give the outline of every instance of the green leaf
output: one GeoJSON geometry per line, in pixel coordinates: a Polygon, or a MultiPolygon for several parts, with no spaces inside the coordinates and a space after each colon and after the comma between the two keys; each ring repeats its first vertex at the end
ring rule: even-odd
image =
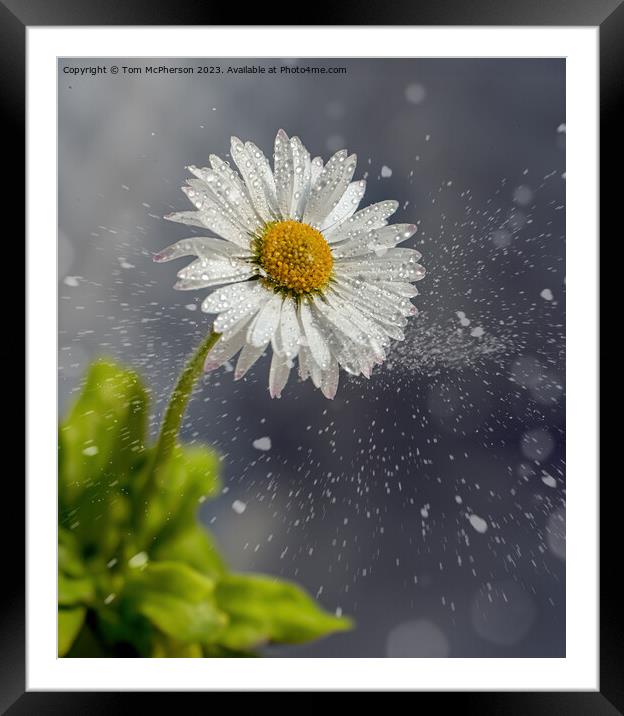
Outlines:
{"type": "Polygon", "coordinates": [[[58,565],[59,571],[71,577],[81,577],[85,575],[85,567],[79,555],[79,545],[74,536],[70,531],[59,526],[58,531],[58,565]]]}
{"type": "Polygon", "coordinates": [[[58,537],[59,655],[73,656],[251,657],[253,648],[267,642],[297,643],[349,628],[350,622],[327,613],[296,585],[256,575],[230,575],[209,535],[196,518],[201,499],[218,493],[218,455],[204,447],[176,446],[156,474],[151,471],[155,448],[144,448],[148,398],[137,375],[110,362],[98,361],[90,367],[83,390],[59,431],[59,530],[58,537]]]}
{"type": "Polygon", "coordinates": [[[103,658],[115,656],[115,654],[104,645],[95,630],[85,621],[82,628],[78,634],[70,649],[63,655],[67,658],[103,658]]]}
{"type": "Polygon", "coordinates": [[[136,570],[136,575],[130,575],[129,583],[135,586],[142,592],[157,592],[180,596],[191,602],[197,602],[212,597],[214,592],[215,582],[187,566],[170,562],[151,562],[141,569],[136,570]]]}
{"type": "Polygon", "coordinates": [[[94,586],[91,580],[87,578],[71,578],[59,572],[58,577],[58,604],[64,606],[80,604],[89,604],[92,600],[95,593],[94,586]]]}
{"type": "Polygon", "coordinates": [[[352,625],[348,619],[331,615],[320,608],[311,597],[294,584],[257,575],[228,575],[218,582],[216,592],[218,606],[230,617],[229,624],[219,636],[219,643],[232,650],[247,650],[267,642],[298,643],[318,638],[334,632],[347,630],[352,625]]]}
{"type": "Polygon", "coordinates": [[[124,598],[125,608],[137,612],[145,617],[161,631],[181,642],[210,642],[227,622],[227,618],[217,607],[214,595],[215,581],[183,564],[171,562],[164,563],[150,563],[134,576],[129,577],[124,598]]]}
{"type": "Polygon", "coordinates": [[[162,636],[154,640],[154,644],[150,656],[154,658],[199,658],[203,656],[202,644],[198,643],[184,644],[170,638],[162,636]]]}
{"type": "Polygon", "coordinates": [[[133,371],[125,370],[113,363],[101,360],[91,364],[82,392],[59,431],[59,523],[72,530],[80,544],[82,554],[90,557],[99,554],[106,556],[113,554],[120,540],[120,529],[128,521],[130,506],[127,496],[129,479],[137,473],[143,457],[147,410],[147,396],[139,378],[133,371]]]}
{"type": "Polygon", "coordinates": [[[112,475],[115,479],[128,472],[144,449],[146,421],[147,395],[137,374],[112,362],[101,360],[91,363],[81,394],[60,429],[60,457],[62,497],[69,507],[78,503],[81,496],[94,479],[103,475],[112,475]]]}
{"type": "Polygon", "coordinates": [[[150,555],[154,560],[180,562],[186,564],[211,577],[216,578],[225,573],[226,567],[216,548],[210,535],[201,525],[197,524],[193,521],[189,526],[182,526],[179,530],[166,533],[155,541],[154,547],[150,549],[150,555]]]}
{"type": "MultiPolygon", "coordinates": [[[[153,545],[155,538],[157,544],[172,539],[177,532],[184,531],[194,523],[201,500],[217,493],[220,486],[218,475],[219,459],[214,452],[204,447],[176,446],[169,460],[160,467],[156,476],[157,489],[148,506],[144,529],[144,545],[153,545]]],[[[139,491],[135,498],[136,510],[146,510],[142,495],[139,491]]],[[[153,451],[151,449],[148,464],[153,451]]]]}
{"type": "Polygon", "coordinates": [[[68,652],[79,633],[83,625],[87,610],[83,607],[77,607],[73,608],[58,608],[58,655],[62,657],[68,652]]]}
{"type": "Polygon", "coordinates": [[[203,645],[202,651],[204,657],[209,658],[255,658],[259,655],[251,651],[238,651],[230,649],[217,643],[212,644],[203,645]]]}
{"type": "Polygon", "coordinates": [[[125,603],[122,597],[116,597],[110,604],[101,606],[97,609],[96,630],[99,641],[109,656],[150,656],[155,632],[154,626],[132,606],[125,603]]]}

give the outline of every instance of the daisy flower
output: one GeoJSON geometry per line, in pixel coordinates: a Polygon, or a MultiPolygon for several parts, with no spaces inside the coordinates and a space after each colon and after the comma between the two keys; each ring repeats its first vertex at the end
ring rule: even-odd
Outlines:
{"type": "Polygon", "coordinates": [[[215,289],[202,301],[202,311],[216,315],[212,330],[220,337],[205,359],[204,369],[210,372],[238,354],[234,378],[240,380],[270,345],[272,350],[269,384],[270,396],[279,398],[296,361],[301,380],[311,379],[327,398],[335,397],[341,367],[349,373],[369,377],[374,366],[384,361],[390,341],[403,339],[407,317],[417,312],[409,300],[418,293],[412,283],[423,278],[425,269],[417,263],[422,255],[414,249],[395,247],[416,233],[413,224],[387,224],[399,203],[395,201],[383,201],[358,210],[365,191],[365,180],[353,181],[357,158],[341,149],[325,165],[320,157],[313,159],[298,137],[289,138],[282,129],[275,138],[273,171],[263,152],[254,143],[231,138],[231,155],[240,175],[229,164],[213,154],[208,168],[187,167],[193,175],[183,190],[196,210],[177,212],[164,218],[207,230],[216,236],[196,236],[176,242],[153,258],[160,262],[187,256],[197,257],[178,273],[178,290],[215,289]]]}

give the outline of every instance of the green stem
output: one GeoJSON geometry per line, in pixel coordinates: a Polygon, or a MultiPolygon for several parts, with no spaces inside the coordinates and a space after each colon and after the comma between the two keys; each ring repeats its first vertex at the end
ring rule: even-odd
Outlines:
{"type": "Polygon", "coordinates": [[[196,379],[201,373],[207,355],[220,338],[220,334],[212,331],[210,335],[202,342],[188,362],[180,376],[171,396],[161,428],[155,450],[153,469],[155,470],[168,460],[175,445],[182,418],[191,395],[196,379]]]}
{"type": "Polygon", "coordinates": [[[174,449],[181,422],[195,383],[202,370],[206,358],[209,352],[219,340],[221,334],[213,331],[201,343],[186,365],[180,376],[172,393],[166,410],[143,491],[146,507],[148,511],[153,496],[157,492],[158,474],[161,467],[166,464],[174,449]]]}

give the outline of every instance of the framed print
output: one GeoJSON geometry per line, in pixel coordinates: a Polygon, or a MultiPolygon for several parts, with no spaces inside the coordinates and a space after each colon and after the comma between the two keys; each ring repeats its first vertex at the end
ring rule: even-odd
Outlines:
{"type": "Polygon", "coordinates": [[[617,160],[624,10],[616,0],[574,10],[567,3],[466,11],[461,3],[364,13],[358,25],[341,14],[315,26],[232,25],[186,4],[120,8],[3,3],[4,93],[10,136],[24,123],[26,138],[27,431],[25,592],[6,593],[4,708],[11,714],[120,711],[129,692],[264,691],[372,691],[451,692],[482,713],[621,713],[622,629],[608,553],[617,543],[612,486],[598,482],[598,234],[617,205],[612,184],[598,179],[598,137],[603,148],[599,172],[617,160]]]}

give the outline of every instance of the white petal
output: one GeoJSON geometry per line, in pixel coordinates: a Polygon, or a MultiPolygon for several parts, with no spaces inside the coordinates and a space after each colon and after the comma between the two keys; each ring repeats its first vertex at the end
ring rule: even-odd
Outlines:
{"type": "Polygon", "coordinates": [[[301,346],[298,356],[299,376],[302,381],[307,380],[310,375],[310,367],[313,362],[313,359],[309,350],[306,346],[301,346]]]}
{"type": "MultiPolygon", "coordinates": [[[[333,250],[334,258],[348,258],[370,254],[381,256],[388,255],[388,250],[401,251],[411,251],[417,261],[422,255],[414,249],[393,249],[396,245],[410,238],[416,231],[416,226],[412,224],[396,224],[365,232],[360,232],[351,239],[337,244],[333,250]]],[[[399,257],[395,252],[392,257],[399,257]]]]}
{"type": "Polygon", "coordinates": [[[310,198],[304,214],[304,222],[316,227],[320,225],[328,214],[335,208],[351,181],[356,165],[357,160],[355,155],[347,156],[346,150],[341,150],[330,159],[323,169],[310,194],[310,198]]]}
{"type": "Polygon", "coordinates": [[[229,205],[234,205],[237,210],[247,212],[253,220],[257,219],[245,182],[237,172],[225,161],[216,155],[210,154],[209,158],[212,169],[216,175],[220,178],[224,186],[224,195],[218,193],[219,196],[223,196],[229,205]]]}
{"type": "Polygon", "coordinates": [[[301,221],[307,203],[310,190],[311,165],[309,153],[298,137],[292,137],[290,143],[293,166],[293,188],[289,216],[297,221],[301,221]]]}
{"type": "Polygon", "coordinates": [[[253,346],[246,342],[239,356],[235,370],[234,379],[238,380],[242,378],[252,366],[262,355],[266,349],[268,343],[259,347],[253,346]]]}
{"type": "Polygon", "coordinates": [[[178,279],[172,288],[183,291],[211,288],[233,284],[246,280],[249,276],[243,276],[235,274],[228,276],[220,276],[211,280],[207,280],[188,278],[178,279]]]}
{"type": "Polygon", "coordinates": [[[204,371],[209,372],[214,370],[222,365],[238,352],[245,344],[245,324],[243,323],[238,330],[234,333],[226,340],[220,339],[208,354],[204,364],[204,371]]]}
{"type": "Polygon", "coordinates": [[[277,134],[274,146],[274,176],[278,206],[283,219],[288,219],[290,215],[291,202],[293,193],[293,186],[294,178],[292,153],[289,139],[284,130],[280,129],[277,134]]]}
{"type": "Polygon", "coordinates": [[[323,374],[321,384],[321,389],[325,397],[329,399],[333,399],[337,391],[339,378],[339,367],[338,362],[334,359],[332,359],[328,368],[323,374]]]}
{"type": "Polygon", "coordinates": [[[333,243],[354,237],[361,231],[368,231],[385,226],[387,222],[387,218],[396,212],[399,203],[391,199],[370,205],[360,210],[333,231],[326,232],[326,237],[329,243],[333,243]]]}
{"type": "Polygon", "coordinates": [[[413,263],[422,258],[422,254],[418,250],[410,248],[399,247],[397,248],[389,249],[384,253],[380,253],[380,258],[385,258],[396,261],[397,260],[401,260],[408,261],[413,263]]]}
{"type": "MultiPolygon", "coordinates": [[[[315,223],[321,223],[325,220],[327,216],[335,210],[346,192],[352,180],[357,164],[357,156],[354,154],[347,157],[344,161],[344,165],[341,175],[334,180],[330,181],[323,194],[320,205],[315,217],[315,223]]],[[[322,175],[318,183],[322,184],[322,175]]]]}
{"type": "Polygon", "coordinates": [[[287,382],[291,368],[291,364],[277,353],[273,353],[270,369],[269,382],[269,390],[272,398],[281,398],[281,393],[287,382]]]}
{"type": "Polygon", "coordinates": [[[191,187],[183,187],[182,190],[197,208],[198,212],[181,212],[165,217],[170,220],[206,228],[224,238],[244,248],[248,249],[250,245],[250,238],[248,233],[235,217],[225,210],[203,191],[199,191],[191,187]],[[192,214],[196,219],[190,218],[192,214]]]}
{"type": "Polygon", "coordinates": [[[259,347],[266,344],[272,337],[279,324],[279,322],[283,300],[282,296],[275,294],[262,307],[252,322],[248,330],[247,339],[253,346],[259,347]]]}
{"type": "Polygon", "coordinates": [[[243,178],[257,214],[266,222],[272,221],[274,217],[267,194],[264,175],[259,172],[257,165],[244,144],[236,137],[231,137],[231,154],[243,178]]]}
{"type": "MultiPolygon", "coordinates": [[[[281,337],[281,319],[277,330],[275,330],[271,338],[271,342],[272,348],[274,353],[277,353],[280,357],[285,358],[281,337]]],[[[283,305],[282,308],[283,311],[283,305]]]]}
{"type": "Polygon", "coordinates": [[[295,358],[299,350],[300,344],[301,331],[298,320],[294,301],[288,298],[284,302],[282,309],[280,324],[280,332],[281,342],[284,353],[287,358],[291,359],[295,358]]]}
{"type": "Polygon", "coordinates": [[[358,181],[351,182],[333,210],[328,215],[323,221],[320,227],[320,231],[325,232],[330,232],[340,226],[340,224],[353,215],[360,203],[364,195],[366,187],[366,183],[363,179],[358,181]]]}
{"type": "Polygon", "coordinates": [[[398,281],[392,282],[380,281],[376,283],[382,288],[384,288],[389,291],[396,294],[401,297],[410,298],[417,296],[419,293],[418,289],[411,284],[398,281]]]}
{"type": "Polygon", "coordinates": [[[343,174],[348,152],[344,149],[335,153],[323,167],[318,176],[312,183],[310,197],[304,215],[304,223],[311,223],[318,218],[323,219],[326,213],[321,217],[316,216],[321,212],[325,210],[325,205],[327,201],[343,174]]]}
{"type": "Polygon", "coordinates": [[[310,374],[311,379],[315,387],[318,389],[321,387],[322,375],[322,371],[314,359],[312,359],[309,364],[310,374]]]}
{"type": "Polygon", "coordinates": [[[321,157],[315,157],[311,163],[311,187],[313,187],[316,183],[321,174],[324,165],[321,157]]]}
{"type": "Polygon", "coordinates": [[[213,325],[213,331],[226,335],[229,332],[244,318],[257,311],[266,302],[270,299],[271,294],[257,282],[255,282],[248,296],[246,301],[238,304],[233,308],[218,315],[213,325]]]}
{"type": "MultiPolygon", "coordinates": [[[[201,221],[200,213],[196,211],[182,211],[180,212],[174,212],[162,217],[166,220],[196,227],[203,228],[211,228],[201,221]]],[[[220,232],[214,232],[220,234],[220,232]]]]}
{"type": "Polygon", "coordinates": [[[391,247],[396,245],[410,238],[417,232],[418,228],[416,224],[392,224],[392,225],[380,228],[375,230],[377,241],[380,245],[391,247]]]}
{"type": "Polygon", "coordinates": [[[345,335],[339,336],[337,333],[337,338],[340,342],[340,348],[336,352],[336,357],[340,365],[348,372],[355,375],[362,373],[366,375],[370,375],[370,365],[374,364],[374,359],[370,357],[371,353],[367,347],[356,344],[349,339],[345,335]]]}
{"type": "Polygon", "coordinates": [[[277,219],[279,214],[274,176],[268,160],[262,151],[252,142],[245,142],[245,147],[251,159],[262,182],[270,208],[273,219],[277,219]]]}
{"type": "Polygon", "coordinates": [[[331,306],[335,307],[338,314],[347,320],[350,325],[354,325],[359,328],[365,337],[362,342],[372,348],[376,353],[380,353],[380,350],[387,341],[386,335],[380,326],[372,319],[364,315],[355,305],[347,303],[335,293],[327,294],[327,299],[331,306]]]}
{"type": "Polygon", "coordinates": [[[350,262],[346,261],[340,262],[340,272],[353,278],[361,277],[370,280],[378,280],[408,282],[420,281],[425,275],[425,269],[412,258],[403,259],[399,257],[394,260],[388,252],[383,258],[370,257],[365,260],[350,262]]]}
{"type": "Polygon", "coordinates": [[[233,171],[228,164],[215,155],[209,155],[212,169],[208,168],[199,169],[191,166],[189,170],[199,177],[199,181],[190,180],[189,184],[199,191],[206,191],[212,200],[226,211],[231,218],[235,218],[246,230],[252,232],[257,230],[261,224],[248,195],[246,186],[237,173],[233,171]]]}
{"type": "Polygon", "coordinates": [[[247,281],[224,287],[217,290],[210,294],[202,303],[201,310],[207,313],[220,313],[231,309],[246,301],[253,296],[257,289],[256,283],[252,281],[247,281]]]}
{"type": "Polygon", "coordinates": [[[342,344],[340,340],[340,332],[336,325],[330,321],[327,315],[321,311],[321,306],[325,309],[332,310],[326,303],[318,301],[311,305],[312,313],[330,351],[330,356],[336,356],[342,350],[342,344]]]}
{"type": "MultiPolygon", "coordinates": [[[[402,329],[407,323],[403,313],[395,304],[384,304],[381,308],[381,301],[375,302],[370,294],[367,301],[362,292],[362,298],[336,286],[335,290],[344,301],[346,307],[344,310],[354,312],[350,316],[351,320],[357,325],[374,341],[376,354],[379,346],[384,347],[388,342],[388,337],[397,340],[404,340],[404,334],[402,329]]],[[[408,302],[410,316],[414,314],[414,307],[408,302]]]]}
{"type": "Polygon", "coordinates": [[[231,278],[236,278],[240,281],[253,276],[255,272],[254,267],[245,261],[216,255],[208,258],[199,258],[178,272],[177,277],[188,286],[192,283],[195,288],[217,285],[222,282],[227,283],[231,278]]]}
{"type": "Polygon", "coordinates": [[[299,314],[304,333],[311,353],[315,361],[321,369],[325,370],[329,365],[331,355],[325,338],[314,316],[308,303],[304,301],[300,303],[299,314]]]}
{"type": "Polygon", "coordinates": [[[341,347],[340,351],[337,351],[336,356],[341,366],[349,373],[356,375],[360,373],[369,378],[374,365],[378,363],[384,358],[383,351],[375,354],[371,348],[367,346],[353,343],[347,336],[337,334],[340,339],[341,347]]]}
{"type": "Polygon", "coordinates": [[[401,326],[405,325],[405,316],[414,315],[414,308],[409,299],[392,292],[380,285],[381,282],[371,282],[364,280],[352,280],[346,276],[337,275],[333,285],[334,290],[346,301],[364,309],[372,315],[378,315],[389,321],[401,326]]]}
{"type": "Polygon", "coordinates": [[[318,302],[317,308],[328,322],[356,344],[366,345],[368,339],[366,335],[359,326],[348,319],[347,312],[343,310],[341,305],[339,311],[334,305],[324,302],[318,302]]]}
{"type": "Polygon", "coordinates": [[[207,257],[217,255],[231,257],[244,257],[245,253],[241,249],[230,242],[210,237],[191,237],[179,241],[167,247],[154,256],[153,260],[157,262],[167,262],[181,257],[190,256],[207,257]]]}

